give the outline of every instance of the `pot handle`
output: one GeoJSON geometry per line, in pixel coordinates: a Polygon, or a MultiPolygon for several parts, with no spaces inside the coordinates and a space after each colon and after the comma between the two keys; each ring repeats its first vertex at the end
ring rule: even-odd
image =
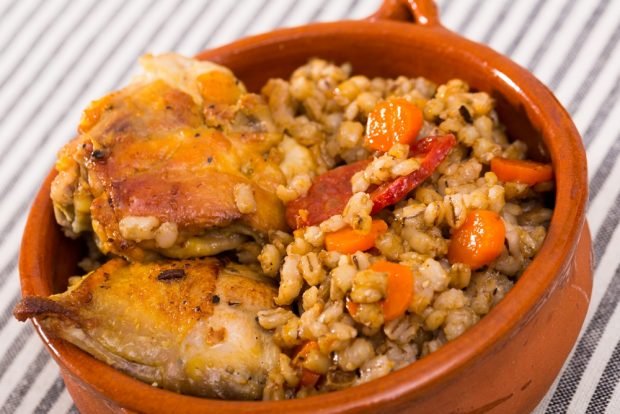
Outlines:
{"type": "Polygon", "coordinates": [[[367,18],[369,21],[384,20],[390,20],[410,22],[423,26],[441,26],[438,13],[437,8],[433,0],[383,0],[382,4],[376,12],[367,18]]]}

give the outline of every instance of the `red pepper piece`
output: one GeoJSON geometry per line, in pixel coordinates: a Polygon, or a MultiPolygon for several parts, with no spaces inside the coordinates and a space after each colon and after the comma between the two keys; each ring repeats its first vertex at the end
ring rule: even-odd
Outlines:
{"type": "Polygon", "coordinates": [[[410,156],[423,156],[421,163],[420,168],[408,175],[400,177],[391,182],[383,184],[370,193],[373,204],[372,214],[376,214],[384,208],[401,200],[416,187],[425,180],[430,177],[439,164],[443,161],[456,142],[454,135],[449,134],[441,136],[427,137],[413,144],[410,151],[410,156]]]}
{"type": "MultiPolygon", "coordinates": [[[[318,224],[336,214],[341,214],[352,194],[351,179],[354,174],[364,169],[372,160],[364,160],[333,169],[317,177],[306,195],[290,202],[286,208],[286,220],[289,226],[294,229],[318,224]]],[[[375,214],[384,208],[401,200],[418,185],[430,176],[456,143],[455,135],[449,134],[448,135],[428,137],[411,144],[409,157],[422,157],[420,168],[408,175],[400,177],[391,182],[383,184],[370,192],[372,200],[374,204],[372,214],[375,214]]]]}
{"type": "Polygon", "coordinates": [[[321,375],[310,370],[303,368],[302,367],[302,371],[299,385],[301,386],[299,387],[315,387],[319,380],[321,376],[321,375]]]}
{"type": "Polygon", "coordinates": [[[359,171],[363,170],[370,162],[370,160],[363,160],[351,164],[338,167],[328,171],[315,179],[306,196],[298,198],[287,204],[286,209],[286,220],[288,225],[294,229],[317,224],[336,214],[341,214],[349,199],[352,195],[351,180],[352,176],[359,171]]]}

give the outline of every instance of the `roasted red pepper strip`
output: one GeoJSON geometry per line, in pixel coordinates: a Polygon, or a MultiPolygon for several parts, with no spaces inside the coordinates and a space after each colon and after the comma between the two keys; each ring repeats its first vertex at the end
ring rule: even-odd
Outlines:
{"type": "Polygon", "coordinates": [[[370,160],[365,160],[354,163],[338,167],[328,171],[315,179],[306,196],[294,200],[287,204],[286,209],[286,220],[289,226],[294,229],[317,224],[336,214],[341,214],[349,199],[352,195],[351,182],[351,178],[355,173],[364,169],[370,162],[370,160]]]}
{"type": "Polygon", "coordinates": [[[299,386],[302,387],[315,387],[319,380],[321,376],[321,375],[310,370],[303,368],[302,367],[302,371],[299,386]]]}
{"type": "Polygon", "coordinates": [[[449,134],[441,136],[428,137],[414,143],[411,148],[410,156],[423,156],[421,163],[420,168],[406,176],[399,177],[391,182],[383,184],[371,192],[371,198],[374,204],[371,214],[376,214],[384,208],[400,201],[410,192],[425,180],[430,177],[436,168],[445,158],[456,142],[454,135],[449,134]]]}
{"type": "MultiPolygon", "coordinates": [[[[289,226],[294,229],[306,226],[318,224],[336,214],[341,214],[352,194],[351,179],[354,174],[366,168],[371,160],[364,160],[330,170],[316,178],[306,196],[294,200],[286,206],[286,219],[289,226]]],[[[422,157],[420,168],[407,176],[400,177],[389,183],[385,183],[371,192],[371,198],[374,204],[372,214],[375,214],[384,208],[401,200],[418,185],[430,176],[456,143],[454,135],[449,134],[441,136],[427,137],[412,144],[409,157],[422,157]]]]}

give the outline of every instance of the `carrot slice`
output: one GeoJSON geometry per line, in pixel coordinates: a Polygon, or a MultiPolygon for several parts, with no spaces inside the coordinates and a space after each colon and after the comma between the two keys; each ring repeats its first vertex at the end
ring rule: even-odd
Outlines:
{"type": "Polygon", "coordinates": [[[328,251],[336,251],[341,253],[350,254],[354,253],[357,251],[364,251],[374,247],[377,237],[387,231],[388,225],[382,220],[373,220],[372,223],[370,232],[366,234],[363,234],[351,228],[345,228],[335,232],[329,233],[325,235],[325,246],[328,251]]]}
{"type": "Polygon", "coordinates": [[[413,295],[413,274],[410,268],[399,264],[382,260],[372,264],[370,269],[379,272],[384,272],[388,274],[388,279],[386,297],[382,304],[384,317],[384,321],[391,321],[403,315],[409,306],[413,295]]]}
{"type": "Polygon", "coordinates": [[[468,214],[464,222],[452,235],[450,245],[448,251],[448,258],[451,263],[464,263],[474,270],[488,264],[498,257],[502,251],[506,232],[504,223],[499,215],[493,211],[485,210],[474,210],[468,214]]]}
{"type": "MultiPolygon", "coordinates": [[[[408,308],[413,296],[413,282],[414,284],[413,274],[409,268],[405,266],[383,260],[374,263],[369,269],[379,272],[384,272],[388,274],[388,279],[386,297],[382,303],[383,312],[385,321],[391,321],[403,315],[408,308]]],[[[359,304],[347,297],[345,304],[346,309],[351,316],[355,316],[359,309],[359,304]]]]}
{"type": "Polygon", "coordinates": [[[498,157],[491,159],[491,171],[495,173],[500,180],[505,182],[510,181],[531,185],[551,180],[553,176],[553,170],[551,164],[545,164],[527,160],[517,160],[498,157]]]}
{"type": "Polygon", "coordinates": [[[422,126],[423,120],[423,115],[421,110],[414,104],[402,98],[398,98],[388,100],[378,103],[368,116],[367,131],[365,143],[369,149],[386,152],[396,143],[409,144],[415,140],[422,126]]]}

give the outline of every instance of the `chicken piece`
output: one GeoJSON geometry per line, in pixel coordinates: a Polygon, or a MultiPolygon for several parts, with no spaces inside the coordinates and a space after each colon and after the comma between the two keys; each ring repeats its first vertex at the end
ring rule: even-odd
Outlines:
{"type": "Polygon", "coordinates": [[[214,258],[155,262],[148,264],[129,263],[119,258],[108,261],[98,269],[83,277],[66,292],[48,297],[25,297],[14,309],[14,316],[21,321],[35,317],[49,335],[67,340],[97,358],[143,381],[174,391],[205,397],[229,399],[260,399],[269,371],[277,367],[279,351],[269,332],[262,329],[256,321],[257,311],[272,308],[277,289],[249,266],[226,263],[214,258]]]}
{"type": "Polygon", "coordinates": [[[267,105],[260,96],[246,92],[244,87],[226,68],[174,55],[163,55],[159,57],[147,56],[143,62],[147,73],[125,88],[92,103],[86,110],[79,127],[80,135],[61,149],[56,167],[59,172],[52,185],[51,195],[57,219],[70,237],[91,230],[102,253],[112,253],[137,261],[152,260],[160,255],[176,258],[200,257],[235,248],[252,238],[260,242],[270,230],[286,230],[283,205],[275,194],[276,187],[287,182],[274,157],[282,137],[273,124],[267,105]],[[245,199],[241,203],[237,195],[243,192],[245,199]]]}

